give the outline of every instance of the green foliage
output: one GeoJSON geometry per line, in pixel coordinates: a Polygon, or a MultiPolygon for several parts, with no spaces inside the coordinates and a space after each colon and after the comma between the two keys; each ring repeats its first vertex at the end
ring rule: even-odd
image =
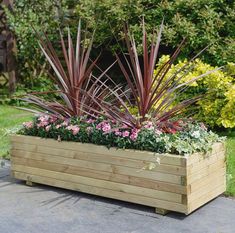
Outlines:
{"type": "Polygon", "coordinates": [[[225,98],[226,103],[221,110],[221,116],[219,120],[219,124],[220,122],[224,127],[229,128],[234,128],[235,126],[235,85],[232,85],[229,90],[227,90],[225,94],[226,100],[225,98]]]}
{"type": "Polygon", "coordinates": [[[102,118],[95,120],[89,119],[85,117],[65,119],[57,118],[47,115],[41,115],[32,121],[23,123],[24,127],[19,133],[25,135],[38,136],[44,138],[53,138],[57,140],[73,141],[85,143],[90,143],[107,146],[108,148],[115,147],[125,149],[133,149],[150,151],[160,153],[170,153],[184,155],[189,155],[196,152],[203,152],[205,153],[211,150],[212,146],[215,142],[220,142],[225,140],[212,132],[207,130],[204,126],[205,125],[194,122],[181,122],[181,129],[174,133],[166,133],[162,131],[155,125],[151,122],[147,121],[141,129],[131,128],[109,120],[102,118]]]}
{"type": "MultiPolygon", "coordinates": [[[[187,37],[188,41],[188,45],[183,55],[187,54],[192,51],[199,50],[208,45],[212,44],[209,50],[204,55],[204,59],[211,64],[221,64],[233,60],[235,53],[235,26],[234,22],[235,14],[235,5],[234,1],[224,0],[213,0],[209,1],[201,0],[179,0],[173,1],[147,0],[143,1],[139,0],[105,0],[101,1],[97,0],[90,1],[90,0],[77,1],[71,0],[41,0],[37,1],[27,0],[18,0],[14,2],[14,12],[7,11],[8,21],[17,38],[17,58],[20,76],[29,89],[36,83],[40,82],[40,78],[45,74],[44,70],[39,63],[44,67],[44,60],[42,60],[42,54],[38,46],[37,39],[32,26],[39,32],[45,31],[52,40],[57,41],[55,30],[69,25],[73,33],[76,30],[77,24],[80,17],[88,23],[88,28],[91,32],[96,28],[95,46],[100,46],[102,49],[115,50],[120,46],[115,41],[123,38],[123,23],[128,22],[133,33],[139,45],[141,40],[142,29],[139,23],[144,15],[147,29],[152,32],[152,29],[161,23],[163,16],[165,20],[165,29],[163,45],[163,52],[171,52],[183,37],[187,37]]],[[[138,50],[141,51],[141,47],[137,46],[138,50]]]]}
{"type": "Polygon", "coordinates": [[[227,190],[225,194],[229,196],[235,196],[235,131],[229,131],[231,132],[227,132],[223,135],[226,136],[228,138],[226,142],[227,162],[227,190]]]}
{"type": "Polygon", "coordinates": [[[27,89],[39,84],[46,76],[47,78],[46,71],[47,68],[45,63],[40,49],[38,45],[38,39],[35,31],[39,32],[45,32],[53,41],[57,41],[57,36],[59,34],[54,32],[65,24],[66,16],[65,14],[68,1],[44,0],[35,1],[29,0],[18,0],[14,2],[13,12],[6,10],[7,16],[10,27],[14,32],[17,42],[17,54],[16,52],[19,74],[27,89]]]}
{"type": "Polygon", "coordinates": [[[18,109],[12,107],[0,105],[0,158],[9,158],[9,153],[10,145],[9,138],[9,134],[14,133],[20,129],[20,124],[21,124],[25,121],[30,120],[32,116],[30,114],[18,109]]]}
{"type": "Polygon", "coordinates": [[[146,24],[146,28],[150,30],[160,24],[164,16],[165,30],[163,43],[169,53],[181,40],[183,37],[187,37],[188,43],[187,49],[183,52],[188,55],[188,52],[200,50],[211,43],[210,49],[204,55],[204,60],[211,64],[223,64],[229,61],[233,61],[235,53],[235,26],[234,22],[235,16],[235,2],[227,0],[180,0],[172,1],[166,0],[162,1],[156,0],[147,0],[143,1],[139,0],[116,0],[118,1],[108,0],[101,1],[97,0],[84,0],[78,2],[75,11],[75,16],[81,17],[89,23],[89,27],[97,30],[97,34],[95,41],[97,45],[116,47],[114,35],[120,40],[123,36],[122,34],[123,22],[128,21],[131,29],[135,36],[135,38],[140,44],[142,37],[142,28],[138,25],[144,15],[146,24]]]}
{"type": "MultiPolygon", "coordinates": [[[[190,98],[195,95],[205,94],[204,98],[203,98],[197,102],[197,109],[196,114],[194,107],[190,107],[189,110],[197,120],[204,122],[211,127],[220,127],[231,128],[235,127],[235,115],[234,111],[235,107],[235,81],[234,76],[235,72],[235,64],[229,63],[225,70],[217,70],[211,73],[206,76],[199,79],[192,83],[186,91],[180,96],[177,100],[190,98]]],[[[205,73],[217,68],[205,63],[200,60],[196,59],[190,72],[186,73],[182,79],[183,83],[205,73]]],[[[172,66],[167,76],[168,78],[172,75],[178,70],[184,66],[188,62],[186,58],[185,60],[180,61],[176,64],[172,66]]],[[[162,65],[169,59],[169,56],[162,56],[156,69],[156,73],[162,65]]],[[[183,75],[181,71],[178,76],[183,75]]]]}

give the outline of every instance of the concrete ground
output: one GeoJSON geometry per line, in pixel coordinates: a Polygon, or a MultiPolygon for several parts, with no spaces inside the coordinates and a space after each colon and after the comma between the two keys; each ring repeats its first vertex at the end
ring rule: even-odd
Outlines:
{"type": "Polygon", "coordinates": [[[217,198],[195,212],[188,216],[172,212],[165,216],[155,214],[153,208],[100,197],[41,185],[37,185],[33,187],[27,187],[24,182],[15,180],[10,177],[10,164],[6,163],[4,166],[0,167],[0,233],[235,233],[235,200],[223,197],[217,198]]]}

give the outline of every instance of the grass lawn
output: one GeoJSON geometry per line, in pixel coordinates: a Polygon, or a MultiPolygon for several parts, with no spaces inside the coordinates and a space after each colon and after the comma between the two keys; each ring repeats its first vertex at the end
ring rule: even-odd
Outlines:
{"type": "Polygon", "coordinates": [[[8,134],[12,131],[16,130],[23,122],[29,120],[31,114],[25,111],[19,110],[11,106],[6,106],[0,105],[0,159],[1,157],[5,158],[9,158],[9,139],[8,134]]]}
{"type": "Polygon", "coordinates": [[[227,138],[228,138],[227,141],[227,188],[226,195],[233,196],[235,197],[235,131],[226,134],[227,138]]]}
{"type": "MultiPolygon", "coordinates": [[[[11,130],[15,130],[23,122],[29,120],[31,114],[21,110],[15,109],[14,107],[8,106],[1,106],[0,104],[0,159],[1,157],[5,158],[9,158],[9,139],[7,135],[7,131],[8,132],[11,130]]],[[[227,180],[228,180],[227,184],[227,188],[226,195],[233,196],[235,197],[235,131],[226,134],[227,138],[228,136],[227,145],[227,180]]]]}

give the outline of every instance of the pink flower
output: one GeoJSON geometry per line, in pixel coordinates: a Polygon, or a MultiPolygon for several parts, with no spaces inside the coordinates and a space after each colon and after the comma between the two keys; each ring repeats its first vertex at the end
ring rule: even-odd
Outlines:
{"type": "Polygon", "coordinates": [[[50,118],[49,115],[42,115],[37,119],[41,122],[45,122],[43,121],[47,122],[49,119],[50,118]]]}
{"type": "Polygon", "coordinates": [[[129,127],[125,124],[122,124],[121,128],[127,128],[129,127]]]}
{"type": "Polygon", "coordinates": [[[57,119],[57,117],[55,116],[51,116],[49,120],[50,123],[54,123],[57,119]]]}
{"type": "Polygon", "coordinates": [[[43,115],[38,118],[39,123],[36,125],[39,127],[43,127],[48,125],[49,123],[49,116],[47,115],[43,115]]]}
{"type": "Polygon", "coordinates": [[[33,127],[33,122],[31,121],[27,122],[24,122],[23,125],[25,128],[29,129],[33,127]]]}
{"type": "Polygon", "coordinates": [[[149,121],[145,123],[147,124],[144,125],[144,128],[151,130],[154,129],[153,122],[149,121]]]}
{"type": "Polygon", "coordinates": [[[43,121],[37,124],[37,126],[38,128],[46,126],[50,123],[46,121],[43,121]]]}
{"type": "Polygon", "coordinates": [[[130,137],[131,140],[134,141],[137,139],[139,131],[141,130],[134,128],[132,131],[132,133],[130,137]]]}
{"type": "Polygon", "coordinates": [[[58,129],[62,127],[62,125],[60,124],[58,125],[56,125],[56,129],[58,129]]]}
{"type": "Polygon", "coordinates": [[[95,122],[95,120],[94,120],[90,118],[90,120],[89,118],[86,122],[90,124],[95,122]]]}
{"type": "Polygon", "coordinates": [[[103,133],[104,132],[107,132],[111,130],[111,127],[109,123],[105,123],[102,128],[103,133]]]}
{"type": "Polygon", "coordinates": [[[65,120],[61,125],[64,126],[68,126],[69,122],[65,120]]]}
{"type": "Polygon", "coordinates": [[[103,122],[101,122],[96,126],[97,127],[95,128],[100,130],[102,128],[103,122]]]}
{"type": "Polygon", "coordinates": [[[79,134],[77,133],[81,130],[80,129],[77,125],[71,125],[65,128],[73,132],[71,133],[74,135],[79,134]]]}
{"type": "Polygon", "coordinates": [[[131,134],[130,133],[129,131],[126,131],[122,132],[122,134],[123,137],[127,137],[131,134]]]}
{"type": "Polygon", "coordinates": [[[115,131],[115,135],[117,136],[121,136],[123,134],[119,131],[115,131]]]}
{"type": "Polygon", "coordinates": [[[77,133],[81,130],[79,129],[81,128],[77,127],[72,130],[73,135],[79,134],[77,133]]]}
{"type": "Polygon", "coordinates": [[[156,135],[161,135],[162,133],[160,130],[156,129],[155,132],[156,135]]]}
{"type": "Polygon", "coordinates": [[[132,129],[132,133],[139,133],[140,129],[134,128],[132,129]]]}
{"type": "Polygon", "coordinates": [[[52,125],[47,125],[49,126],[46,126],[45,130],[48,132],[50,130],[51,126],[52,125]]]}
{"type": "Polygon", "coordinates": [[[131,134],[130,138],[133,142],[134,141],[137,139],[138,135],[139,134],[134,133],[136,134],[132,133],[134,134],[131,134]]]}
{"type": "Polygon", "coordinates": [[[41,121],[43,122],[39,123],[41,126],[42,127],[46,126],[50,123],[47,121],[41,121]]]}

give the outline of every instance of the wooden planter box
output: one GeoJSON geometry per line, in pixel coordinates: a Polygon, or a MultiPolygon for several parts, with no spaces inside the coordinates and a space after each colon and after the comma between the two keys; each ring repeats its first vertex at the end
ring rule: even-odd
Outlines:
{"type": "Polygon", "coordinates": [[[226,176],[225,153],[224,145],[220,143],[215,144],[209,158],[201,154],[194,154],[188,157],[167,154],[161,155],[144,151],[124,150],[112,148],[108,149],[102,146],[72,142],[61,142],[51,139],[43,139],[36,137],[17,135],[11,136],[12,149],[11,151],[12,171],[13,177],[21,180],[25,180],[29,183],[32,182],[84,192],[101,196],[145,205],[155,207],[157,212],[163,213],[167,210],[188,214],[224,192],[226,188],[226,176]],[[142,170],[145,166],[154,161],[159,157],[161,162],[152,170],[142,170]]]}

